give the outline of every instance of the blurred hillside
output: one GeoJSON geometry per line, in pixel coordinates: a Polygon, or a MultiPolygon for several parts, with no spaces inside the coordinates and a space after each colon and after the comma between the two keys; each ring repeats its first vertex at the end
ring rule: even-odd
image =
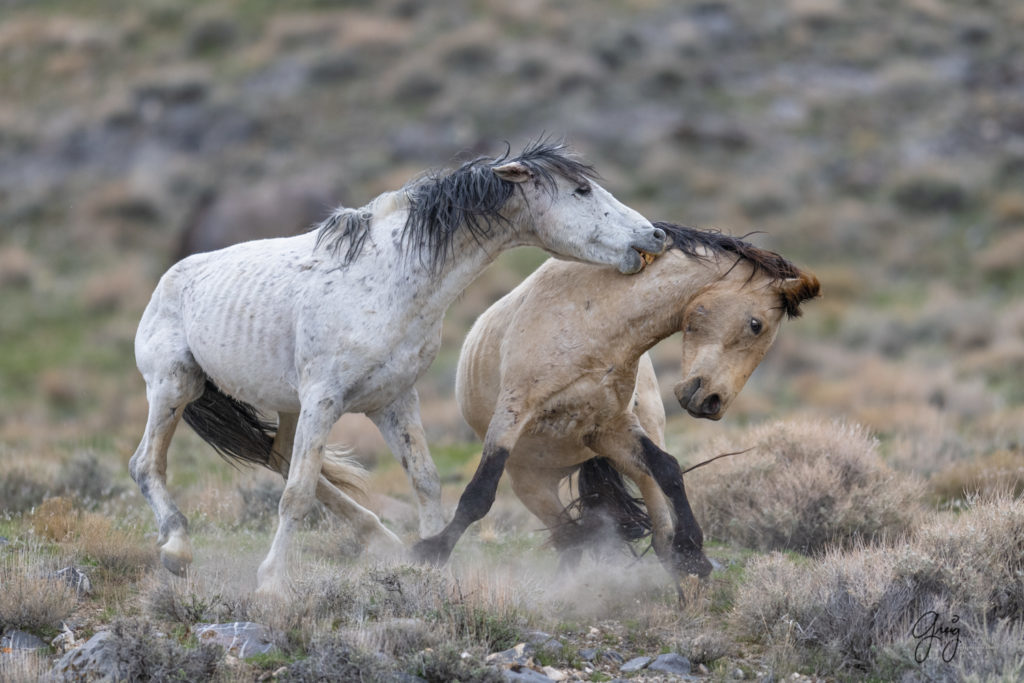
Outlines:
{"type": "MultiPolygon", "coordinates": [[[[845,416],[879,432],[894,463],[927,473],[968,458],[1002,452],[1024,459],[1024,49],[1024,6],[1011,2],[789,0],[785,3],[640,1],[575,3],[557,0],[416,2],[213,0],[204,3],[0,0],[0,439],[6,452],[64,455],[83,444],[129,458],[145,419],[144,389],[131,357],[134,328],[156,280],[178,254],[183,236],[210,198],[236,203],[240,223],[253,203],[281,204],[292,187],[310,187],[329,204],[360,205],[425,169],[518,145],[543,133],[565,136],[602,174],[606,188],[650,217],[743,234],[817,272],[826,297],[808,306],[805,319],[785,325],[774,350],[724,424],[710,426],[679,417],[670,424],[677,449],[737,423],[797,412],[845,416]]],[[[434,442],[468,439],[450,399],[457,346],[471,320],[540,261],[540,254],[523,250],[505,256],[452,308],[443,352],[423,387],[425,420],[434,442]]],[[[678,349],[671,340],[657,348],[659,373],[667,385],[677,376],[678,349]]],[[[281,235],[307,228],[298,217],[281,235]]]]}

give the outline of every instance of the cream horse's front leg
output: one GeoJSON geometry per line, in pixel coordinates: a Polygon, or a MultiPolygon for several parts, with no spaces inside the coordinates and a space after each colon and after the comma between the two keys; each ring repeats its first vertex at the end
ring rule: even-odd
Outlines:
{"type": "Polygon", "coordinates": [[[418,394],[413,388],[381,411],[367,414],[380,431],[392,453],[404,468],[417,497],[419,512],[419,531],[421,538],[427,538],[440,532],[446,524],[441,501],[441,487],[438,472],[432,459],[421,422],[418,394]]]}
{"type": "Polygon", "coordinates": [[[269,553],[260,566],[257,575],[257,593],[263,597],[285,598],[290,595],[287,572],[294,535],[313,505],[320,477],[327,437],[332,426],[344,411],[340,398],[320,395],[312,398],[304,396],[303,407],[295,428],[294,444],[288,470],[287,482],[279,503],[279,515],[278,526],[269,553]]]}

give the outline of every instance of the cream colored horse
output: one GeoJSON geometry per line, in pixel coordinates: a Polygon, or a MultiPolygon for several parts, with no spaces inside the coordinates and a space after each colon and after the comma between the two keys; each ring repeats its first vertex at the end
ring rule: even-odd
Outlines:
{"type": "Polygon", "coordinates": [[[772,344],[783,318],[800,315],[800,303],[819,294],[819,280],[777,255],[723,234],[655,223],[668,233],[673,246],[637,276],[625,278],[608,269],[549,260],[523,283],[480,316],[465,341],[457,373],[456,395],[464,417],[484,441],[483,460],[460,500],[452,522],[441,534],[418,543],[415,550],[422,560],[444,561],[467,526],[487,513],[503,470],[508,472],[515,495],[552,531],[554,545],[565,552],[574,546],[580,530],[558,497],[559,482],[591,458],[604,457],[639,486],[653,525],[653,545],[660,559],[677,575],[707,575],[711,568],[702,550],[703,535],[686,498],[680,467],[663,446],[665,414],[647,349],[673,333],[682,331],[682,379],[674,389],[679,402],[693,417],[720,419],[772,344]]]}

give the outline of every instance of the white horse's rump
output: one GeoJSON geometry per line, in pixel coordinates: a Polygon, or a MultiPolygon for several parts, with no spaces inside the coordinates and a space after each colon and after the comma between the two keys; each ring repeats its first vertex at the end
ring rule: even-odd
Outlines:
{"type": "Polygon", "coordinates": [[[131,461],[131,472],[157,516],[162,560],[169,570],[181,573],[191,560],[186,521],[166,490],[166,449],[181,416],[225,454],[265,465],[287,476],[274,542],[258,573],[261,593],[285,594],[287,557],[293,531],[317,497],[365,536],[400,548],[400,541],[344,490],[358,488],[355,471],[339,466],[325,468],[325,440],[332,425],[344,412],[364,412],[378,425],[389,447],[407,471],[418,498],[421,535],[436,533],[444,526],[439,481],[424,438],[414,384],[438,352],[443,314],[452,300],[505,248],[535,244],[561,257],[616,266],[626,274],[642,269],[644,252],[661,253],[666,235],[593,182],[592,169],[565,155],[563,147],[542,142],[531,146],[515,159],[477,159],[448,174],[419,179],[398,192],[384,194],[359,211],[339,210],[314,234],[245,243],[181,260],[162,277],[142,318],[136,338],[136,362],[146,382],[150,410],[144,437],[131,461]],[[263,423],[257,411],[278,413],[278,425],[263,423]]]}

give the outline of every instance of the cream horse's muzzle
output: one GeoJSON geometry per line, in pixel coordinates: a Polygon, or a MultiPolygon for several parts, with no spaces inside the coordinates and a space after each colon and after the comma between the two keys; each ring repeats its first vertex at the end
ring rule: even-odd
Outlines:
{"type": "Polygon", "coordinates": [[[689,380],[678,383],[674,389],[674,393],[681,407],[694,417],[717,420],[722,417],[724,405],[721,396],[717,393],[710,393],[707,388],[710,383],[699,377],[695,377],[689,380]]]}

